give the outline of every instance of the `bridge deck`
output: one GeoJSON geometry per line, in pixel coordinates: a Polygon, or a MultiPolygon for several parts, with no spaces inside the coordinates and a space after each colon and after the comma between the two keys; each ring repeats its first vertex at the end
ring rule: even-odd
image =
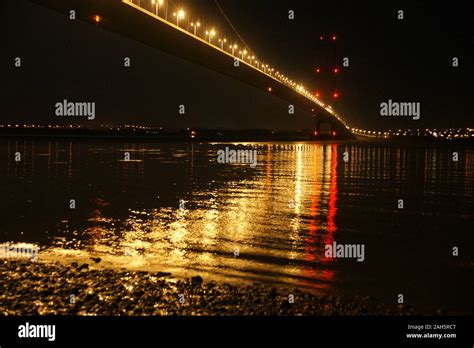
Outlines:
{"type": "Polygon", "coordinates": [[[338,137],[352,137],[351,131],[337,118],[327,110],[286,84],[281,83],[278,79],[257,69],[251,65],[241,60],[239,68],[234,66],[235,57],[217,47],[166,21],[126,1],[114,0],[30,0],[36,3],[56,10],[68,15],[71,9],[76,10],[76,16],[80,19],[94,24],[102,28],[118,33],[147,45],[196,63],[246,83],[282,99],[291,104],[297,105],[317,115],[317,121],[331,124],[338,137]],[[100,22],[96,22],[96,15],[100,15],[100,22]]]}

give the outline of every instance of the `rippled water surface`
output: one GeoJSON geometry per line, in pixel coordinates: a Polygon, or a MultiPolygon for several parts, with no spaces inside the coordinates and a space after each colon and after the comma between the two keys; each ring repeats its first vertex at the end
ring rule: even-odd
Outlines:
{"type": "Polygon", "coordinates": [[[71,261],[101,257],[100,266],[171,272],[178,276],[200,275],[207,280],[243,283],[263,282],[292,288],[297,287],[324,294],[371,295],[390,303],[395,302],[398,294],[404,294],[406,302],[428,312],[441,307],[459,313],[473,313],[473,207],[474,149],[461,146],[397,145],[362,143],[259,143],[251,144],[258,152],[258,165],[217,163],[217,151],[245,145],[232,144],[132,143],[108,141],[72,141],[28,140],[9,138],[0,141],[1,241],[32,243],[40,247],[39,259],[71,261]],[[333,242],[365,245],[365,260],[324,258],[324,246],[333,242]],[[452,151],[459,152],[459,162],[452,162],[452,151]],[[454,246],[459,248],[459,257],[452,256],[454,246]],[[15,153],[21,153],[21,161],[15,162],[15,153]],[[401,198],[405,209],[397,209],[401,198]],[[129,152],[131,161],[124,160],[129,152]],[[343,160],[347,151],[348,161],[343,160]]]}

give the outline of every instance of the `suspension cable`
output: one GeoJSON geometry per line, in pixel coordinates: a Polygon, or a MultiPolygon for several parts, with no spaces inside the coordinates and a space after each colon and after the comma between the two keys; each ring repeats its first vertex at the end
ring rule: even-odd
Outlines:
{"type": "Polygon", "coordinates": [[[244,45],[246,49],[250,52],[252,52],[252,51],[246,43],[245,41],[234,26],[228,17],[225,13],[223,9],[220,5],[218,1],[219,0],[214,0],[218,8],[224,17],[235,33],[244,45]]]}

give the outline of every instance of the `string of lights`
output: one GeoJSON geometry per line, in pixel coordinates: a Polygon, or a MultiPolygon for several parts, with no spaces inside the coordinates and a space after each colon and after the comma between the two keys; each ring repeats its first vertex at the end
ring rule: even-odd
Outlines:
{"type": "MultiPolygon", "coordinates": [[[[158,17],[159,19],[191,36],[206,43],[211,47],[231,56],[243,63],[270,77],[276,81],[292,89],[318,105],[330,114],[338,119],[347,129],[351,129],[331,105],[325,103],[321,100],[319,95],[315,95],[308,91],[302,83],[298,83],[282,72],[266,62],[260,59],[251,51],[246,46],[242,47],[237,43],[244,40],[240,38],[236,39],[230,39],[218,31],[214,26],[206,25],[200,20],[192,20],[191,15],[182,7],[174,5],[171,0],[123,0],[123,2],[139,8],[149,14],[158,17]]],[[[271,93],[273,89],[270,86],[267,91],[271,93]]]]}

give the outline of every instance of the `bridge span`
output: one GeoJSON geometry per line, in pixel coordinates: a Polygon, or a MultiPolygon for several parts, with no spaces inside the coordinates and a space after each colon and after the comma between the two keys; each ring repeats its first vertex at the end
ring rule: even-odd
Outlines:
{"type": "MultiPolygon", "coordinates": [[[[35,3],[63,13],[69,17],[71,9],[75,11],[76,18],[90,23],[104,29],[109,30],[152,47],[198,64],[241,81],[287,101],[289,105],[296,105],[315,115],[315,137],[348,138],[355,137],[351,130],[331,106],[327,105],[287,77],[264,64],[240,55],[229,47],[212,42],[164,18],[144,7],[139,6],[140,1],[136,0],[29,0],[35,3]],[[236,60],[239,66],[236,68],[236,60]]],[[[140,0],[144,3],[148,0],[140,0]]]]}

